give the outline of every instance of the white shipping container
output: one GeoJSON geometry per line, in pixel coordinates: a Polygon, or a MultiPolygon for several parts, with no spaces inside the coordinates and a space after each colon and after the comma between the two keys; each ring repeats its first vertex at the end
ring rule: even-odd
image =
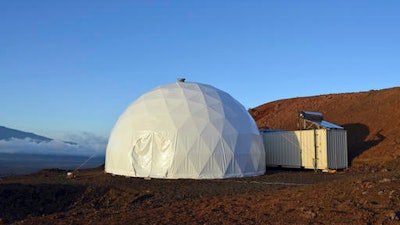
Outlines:
{"type": "Polygon", "coordinates": [[[315,130],[281,131],[269,132],[263,133],[263,138],[266,154],[266,165],[272,167],[280,166],[290,168],[324,169],[343,169],[348,167],[347,154],[347,136],[345,130],[337,130],[317,129],[315,130]]]}

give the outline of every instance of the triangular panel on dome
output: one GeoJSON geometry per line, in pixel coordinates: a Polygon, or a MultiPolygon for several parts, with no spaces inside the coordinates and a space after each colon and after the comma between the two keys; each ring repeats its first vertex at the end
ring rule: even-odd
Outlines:
{"type": "MultiPolygon", "coordinates": [[[[220,128],[222,132],[223,133],[227,136],[230,135],[228,136],[235,135],[233,136],[238,137],[240,132],[243,130],[241,130],[236,127],[234,127],[234,125],[230,122],[226,122],[222,124],[222,128],[220,128]]],[[[235,142],[236,144],[236,139],[235,142]]],[[[241,120],[240,122],[242,122],[241,120]]],[[[238,123],[237,121],[236,123],[238,123]]]]}
{"type": "Polygon", "coordinates": [[[200,118],[190,117],[188,118],[187,118],[183,121],[182,122],[178,128],[180,130],[183,132],[189,133],[192,132],[196,132],[201,133],[204,128],[206,125],[204,124],[204,120],[200,118]]]}
{"type": "Polygon", "coordinates": [[[183,101],[180,99],[165,99],[165,100],[167,103],[166,108],[162,109],[163,114],[164,113],[167,113],[172,116],[174,115],[178,115],[185,114],[189,116],[190,116],[190,107],[187,101],[183,101]]]}
{"type": "Polygon", "coordinates": [[[225,167],[227,166],[222,163],[224,162],[219,161],[216,155],[216,153],[217,152],[213,151],[210,156],[204,163],[200,172],[200,177],[212,176],[209,178],[225,177],[225,167]]]}
{"type": "Polygon", "coordinates": [[[222,140],[216,145],[214,153],[213,151],[213,157],[222,162],[221,164],[225,166],[223,166],[223,171],[226,177],[233,177],[237,176],[242,173],[241,172],[236,166],[235,159],[236,158],[234,149],[230,148],[228,143],[226,143],[224,139],[220,139],[222,140]]]}
{"type": "Polygon", "coordinates": [[[201,85],[203,86],[199,86],[199,87],[204,94],[205,100],[208,104],[212,104],[217,103],[221,104],[221,97],[219,96],[223,95],[223,92],[216,92],[214,87],[213,87],[209,85],[201,85]]]}
{"type": "Polygon", "coordinates": [[[181,150],[176,152],[177,156],[176,158],[174,174],[182,178],[198,178],[201,171],[204,166],[205,159],[210,157],[212,153],[210,149],[206,145],[203,140],[190,137],[191,136],[185,136],[180,138],[180,144],[185,147],[179,149],[181,150]],[[197,150],[202,148],[202,151],[197,150]]]}
{"type": "Polygon", "coordinates": [[[256,169],[258,171],[266,167],[265,158],[265,151],[260,151],[257,149],[261,147],[256,143],[261,142],[262,142],[262,140],[259,136],[253,135],[251,136],[253,137],[248,137],[253,139],[253,141],[251,143],[249,156],[251,157],[252,163],[255,167],[255,171],[256,169]]]}
{"type": "Polygon", "coordinates": [[[195,142],[192,143],[194,144],[188,145],[188,150],[187,150],[189,154],[188,158],[196,168],[196,171],[200,172],[204,167],[204,165],[208,159],[209,158],[211,157],[214,149],[213,145],[211,141],[203,138],[202,137],[198,137],[195,142]]]}
{"type": "Polygon", "coordinates": [[[192,86],[187,86],[189,87],[181,90],[184,97],[187,101],[191,102],[195,102],[199,103],[204,104],[205,100],[204,99],[204,94],[200,91],[198,86],[196,85],[190,85],[192,86]]]}
{"type": "MultiPolygon", "coordinates": [[[[234,151],[230,151],[230,149],[225,149],[227,148],[223,147],[224,151],[226,151],[226,153],[224,154],[231,155],[230,160],[227,165],[226,172],[225,172],[227,177],[237,177],[238,175],[243,176],[243,172],[241,167],[238,163],[237,160],[239,156],[234,151]]],[[[221,144],[224,146],[230,146],[230,143],[225,142],[225,139],[221,141],[221,144]]],[[[227,158],[226,158],[227,160],[229,159],[227,158]]]]}
{"type": "Polygon", "coordinates": [[[206,95],[204,96],[204,100],[207,104],[209,106],[222,106],[221,101],[221,99],[219,95],[215,94],[211,95],[206,95]]]}
{"type": "Polygon", "coordinates": [[[175,84],[164,85],[166,86],[161,86],[157,88],[156,88],[161,94],[163,98],[168,99],[177,99],[181,100],[184,97],[180,87],[174,83],[175,84]]]}

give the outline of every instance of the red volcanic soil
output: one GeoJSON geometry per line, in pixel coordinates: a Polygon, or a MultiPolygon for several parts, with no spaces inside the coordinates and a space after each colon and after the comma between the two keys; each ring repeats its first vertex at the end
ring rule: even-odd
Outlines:
{"type": "Polygon", "coordinates": [[[77,171],[75,179],[68,179],[64,170],[45,170],[31,175],[0,178],[0,224],[400,224],[400,165],[399,161],[400,135],[400,87],[376,91],[326,95],[280,100],[262,105],[249,110],[260,127],[291,130],[297,129],[297,113],[302,110],[322,112],[326,120],[345,127],[348,131],[350,168],[336,173],[324,173],[320,171],[306,170],[271,169],[263,176],[216,180],[193,180],[181,179],[173,180],[130,178],[105,174],[102,167],[88,170],[77,171]]]}
{"type": "Polygon", "coordinates": [[[323,113],[325,120],[344,127],[347,131],[349,156],[350,162],[354,165],[364,162],[379,163],[389,160],[398,159],[400,155],[400,87],[376,91],[372,90],[367,92],[334,94],[280,100],[264,104],[249,110],[251,114],[260,128],[265,127],[273,129],[295,130],[299,129],[297,115],[301,111],[314,111],[323,113]]]}

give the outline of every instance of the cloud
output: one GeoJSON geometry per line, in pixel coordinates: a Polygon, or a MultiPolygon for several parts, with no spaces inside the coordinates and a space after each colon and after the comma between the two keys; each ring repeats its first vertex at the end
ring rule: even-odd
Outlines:
{"type": "Polygon", "coordinates": [[[53,140],[46,142],[45,141],[39,142],[35,140],[29,138],[21,139],[12,138],[8,140],[0,140],[0,153],[13,153],[36,154],[61,155],[79,155],[86,156],[95,154],[98,155],[104,155],[107,143],[107,139],[103,137],[88,133],[84,133],[80,135],[68,135],[70,141],[77,144],[68,143],[58,140],[53,140]]]}
{"type": "Polygon", "coordinates": [[[77,143],[82,149],[87,151],[100,153],[104,154],[105,152],[108,141],[108,139],[102,136],[99,136],[91,133],[85,132],[80,135],[75,135],[77,134],[72,135],[68,135],[66,138],[72,142],[77,143]]]}

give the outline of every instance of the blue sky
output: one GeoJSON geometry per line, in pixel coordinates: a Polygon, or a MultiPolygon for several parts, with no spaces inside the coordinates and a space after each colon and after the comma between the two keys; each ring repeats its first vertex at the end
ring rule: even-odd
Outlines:
{"type": "Polygon", "coordinates": [[[400,2],[396,1],[104,1],[27,1],[0,1],[0,125],[32,132],[54,138],[67,139],[72,135],[88,133],[107,138],[118,117],[130,103],[143,94],[159,85],[175,82],[177,77],[184,77],[189,81],[209,84],[229,93],[247,108],[255,107],[261,104],[281,99],[335,93],[364,91],[400,86],[400,2]]]}

